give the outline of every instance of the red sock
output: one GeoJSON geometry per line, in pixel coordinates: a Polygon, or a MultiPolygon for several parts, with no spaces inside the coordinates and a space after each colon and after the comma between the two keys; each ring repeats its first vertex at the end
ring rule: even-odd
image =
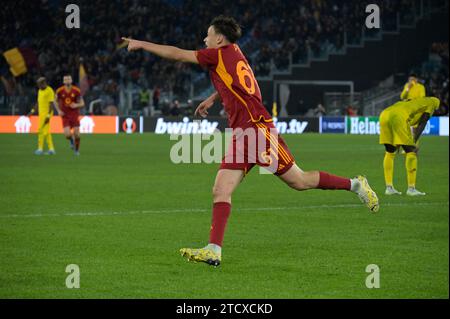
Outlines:
{"type": "Polygon", "coordinates": [[[75,150],[78,151],[79,149],[80,143],[80,139],[81,138],[77,137],[75,139],[75,150]]]}
{"type": "Polygon", "coordinates": [[[341,177],[324,172],[319,172],[320,176],[319,180],[319,184],[317,188],[322,189],[337,189],[350,190],[351,188],[351,183],[350,179],[341,177]]]}
{"type": "Polygon", "coordinates": [[[226,202],[218,202],[213,204],[213,208],[212,223],[210,233],[210,238],[209,243],[215,244],[219,246],[222,246],[223,239],[226,226],[228,218],[231,212],[231,204],[226,202]]]}

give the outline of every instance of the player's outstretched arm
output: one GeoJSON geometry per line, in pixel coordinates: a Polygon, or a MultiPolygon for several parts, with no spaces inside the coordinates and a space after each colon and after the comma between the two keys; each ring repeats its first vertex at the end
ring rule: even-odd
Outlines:
{"type": "Polygon", "coordinates": [[[423,113],[414,132],[414,141],[417,142],[418,140],[425,128],[427,123],[431,116],[429,113],[423,113]]]}
{"type": "Polygon", "coordinates": [[[133,51],[141,49],[150,52],[163,58],[183,62],[199,64],[194,50],[186,50],[175,47],[174,46],[162,45],[150,42],[136,40],[130,38],[122,37],[122,41],[123,40],[128,42],[128,51],[133,51]]]}

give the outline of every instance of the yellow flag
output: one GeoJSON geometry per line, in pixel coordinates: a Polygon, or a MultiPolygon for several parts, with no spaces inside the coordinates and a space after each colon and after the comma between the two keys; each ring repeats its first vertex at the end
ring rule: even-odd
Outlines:
{"type": "Polygon", "coordinates": [[[19,50],[18,48],[14,48],[4,52],[3,54],[6,60],[10,66],[10,70],[12,74],[16,77],[27,72],[27,68],[26,63],[22,54],[19,50]]]}

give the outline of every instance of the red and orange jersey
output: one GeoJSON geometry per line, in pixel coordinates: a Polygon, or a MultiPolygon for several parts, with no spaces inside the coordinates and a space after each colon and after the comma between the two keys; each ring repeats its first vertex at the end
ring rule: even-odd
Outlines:
{"type": "Polygon", "coordinates": [[[209,49],[209,48],[196,51],[197,58],[200,65],[208,69],[213,84],[220,96],[225,110],[228,115],[230,128],[245,127],[250,123],[263,122],[271,122],[272,118],[262,103],[262,99],[260,89],[252,70],[237,44],[231,44],[219,48],[209,49]]]}
{"type": "Polygon", "coordinates": [[[72,85],[70,90],[67,90],[65,86],[63,85],[56,90],[56,97],[59,105],[61,109],[64,113],[70,113],[74,112],[79,113],[79,110],[70,108],[70,105],[77,102],[81,96],[81,92],[79,88],[73,85],[72,85]]]}

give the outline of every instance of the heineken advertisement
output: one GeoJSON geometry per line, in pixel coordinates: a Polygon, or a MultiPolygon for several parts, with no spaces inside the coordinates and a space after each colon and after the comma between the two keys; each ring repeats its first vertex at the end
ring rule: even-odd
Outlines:
{"type": "Polygon", "coordinates": [[[375,117],[347,117],[347,132],[350,134],[357,134],[361,135],[368,134],[373,135],[380,134],[380,130],[379,117],[373,116],[375,117]]]}
{"type": "MultiPolygon", "coordinates": [[[[348,134],[367,135],[380,135],[380,130],[379,117],[372,116],[374,117],[346,117],[346,121],[347,129],[348,134]]],[[[448,136],[448,117],[433,117],[428,121],[422,135],[435,135],[448,136]]]]}
{"type": "MultiPolygon", "coordinates": [[[[188,117],[155,117],[131,116],[127,117],[109,116],[96,116],[82,115],[80,119],[80,133],[124,133],[128,134],[150,132],[157,134],[188,134],[197,133],[210,134],[216,130],[224,131],[228,126],[227,119],[222,117],[210,117],[201,120],[188,117]]],[[[315,117],[289,117],[274,119],[274,124],[280,134],[299,134],[308,133],[374,135],[379,135],[380,131],[379,118],[375,116],[367,117],[333,116],[315,117]]],[[[36,133],[38,128],[38,118],[34,116],[0,116],[0,133],[36,133]]],[[[432,117],[428,122],[422,135],[430,135],[449,136],[449,117],[432,117]]],[[[62,133],[62,125],[59,117],[55,116],[50,121],[52,133],[62,133]]]]}

